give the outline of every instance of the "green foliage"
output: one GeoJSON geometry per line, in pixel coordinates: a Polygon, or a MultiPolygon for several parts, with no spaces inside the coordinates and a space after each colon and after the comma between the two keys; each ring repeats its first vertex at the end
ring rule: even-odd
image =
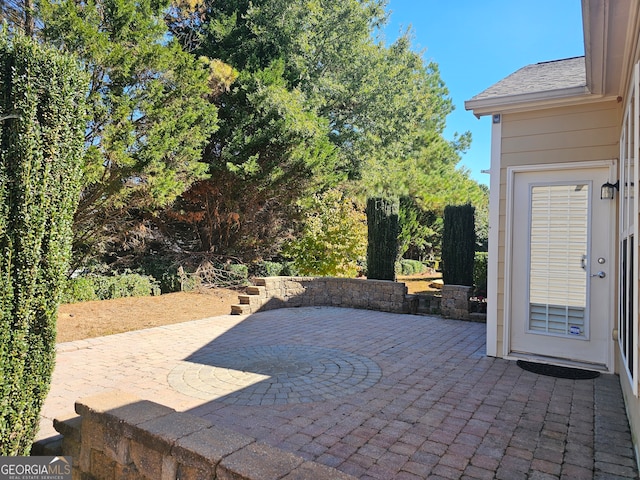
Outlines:
{"type": "Polygon", "coordinates": [[[155,254],[157,255],[147,255],[140,259],[135,266],[135,270],[144,275],[150,276],[157,280],[162,294],[181,291],[181,282],[178,273],[178,269],[179,265],[173,260],[167,256],[155,254]]]}
{"type": "Polygon", "coordinates": [[[58,304],[63,287],[71,250],[71,227],[78,197],[81,172],[82,141],[84,130],[84,95],[87,80],[78,70],[75,60],[43,47],[16,33],[10,37],[4,31],[0,35],[0,118],[0,124],[0,455],[28,455],[39,424],[41,407],[48,392],[55,354],[55,328],[58,304]]]}
{"type": "Polygon", "coordinates": [[[395,265],[398,258],[398,246],[399,222],[398,218],[399,204],[399,199],[369,198],[367,202],[366,213],[368,232],[367,261],[367,279],[395,280],[395,265]]]}
{"type": "Polygon", "coordinates": [[[476,240],[474,215],[475,209],[471,204],[456,206],[446,206],[444,213],[444,224],[442,244],[443,280],[445,284],[454,285],[473,285],[474,261],[475,244],[476,240]]]}
{"type": "Polygon", "coordinates": [[[252,265],[251,271],[254,276],[259,277],[271,277],[278,276],[282,275],[285,267],[282,263],[278,262],[268,261],[262,261],[252,265]]]}
{"type": "Polygon", "coordinates": [[[489,189],[484,185],[479,185],[484,192],[484,200],[474,205],[476,207],[475,214],[476,246],[476,250],[480,252],[488,252],[489,222],[489,212],[488,203],[489,189]]]}
{"type": "Polygon", "coordinates": [[[406,256],[414,259],[418,258],[422,260],[427,259],[433,259],[440,254],[440,242],[442,231],[442,223],[441,216],[436,211],[427,211],[422,209],[416,200],[410,197],[402,197],[400,200],[399,217],[400,228],[399,241],[399,254],[401,257],[406,256]]]}
{"type": "Polygon", "coordinates": [[[250,266],[249,271],[250,275],[257,277],[289,276],[296,276],[300,275],[291,261],[282,262],[268,261],[261,261],[255,263],[250,266]]]}
{"type": "Polygon", "coordinates": [[[291,258],[294,267],[300,274],[310,276],[326,276],[355,277],[358,272],[358,261],[364,257],[366,250],[366,230],[364,213],[354,205],[352,200],[343,196],[342,192],[336,189],[331,189],[324,193],[313,196],[306,207],[300,235],[294,240],[288,243],[283,250],[284,255],[291,258]]]}
{"type": "Polygon", "coordinates": [[[399,273],[405,276],[423,273],[427,271],[427,267],[423,262],[415,260],[403,259],[399,261],[399,273]]]}
{"type": "Polygon", "coordinates": [[[248,270],[248,266],[243,264],[230,264],[227,268],[233,275],[243,283],[246,283],[249,274],[248,270]]]}
{"type": "Polygon", "coordinates": [[[473,276],[476,296],[487,297],[488,266],[488,252],[476,252],[474,260],[474,271],[473,276]]]}
{"type": "Polygon", "coordinates": [[[136,223],[130,219],[168,205],[196,180],[206,177],[206,165],[200,162],[202,148],[216,127],[217,109],[206,97],[213,92],[210,83],[211,63],[206,59],[201,60],[183,51],[180,45],[169,37],[164,16],[169,0],[92,0],[85,2],[62,0],[54,2],[39,1],[38,13],[43,23],[42,38],[60,48],[77,54],[91,79],[87,95],[90,117],[86,130],[82,196],[75,220],[75,248],[79,255],[90,255],[100,249],[108,239],[117,244],[112,237],[125,236],[119,227],[123,222],[130,231],[136,223]]]}
{"type": "Polygon", "coordinates": [[[298,89],[288,89],[283,79],[283,63],[277,61],[262,70],[255,72],[242,71],[236,83],[231,90],[220,97],[220,129],[211,138],[210,146],[206,149],[204,159],[209,163],[210,179],[197,184],[176,203],[177,216],[196,228],[201,250],[236,255],[249,252],[267,258],[278,251],[281,245],[280,241],[292,227],[296,201],[337,181],[335,149],[328,139],[329,124],[309,109],[304,95],[298,89]]]}
{"type": "Polygon", "coordinates": [[[109,276],[103,275],[89,276],[73,278],[68,280],[62,299],[63,303],[73,303],[94,300],[105,300],[119,298],[158,295],[161,293],[159,282],[150,276],[131,273],[125,273],[123,274],[109,276]]]}

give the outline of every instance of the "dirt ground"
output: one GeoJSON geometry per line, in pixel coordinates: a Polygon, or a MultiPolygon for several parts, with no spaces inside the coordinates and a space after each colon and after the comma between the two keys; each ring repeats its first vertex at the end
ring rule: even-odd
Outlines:
{"type": "MultiPolygon", "coordinates": [[[[61,305],[59,309],[57,331],[57,342],[66,342],[164,325],[177,323],[231,313],[231,305],[238,303],[238,294],[243,293],[243,289],[237,290],[219,288],[203,293],[180,292],[151,297],[132,297],[101,301],[94,301],[61,305]]],[[[421,293],[434,290],[430,285],[432,278],[424,275],[418,275],[410,277],[402,277],[397,280],[407,283],[409,293],[421,293]]]]}
{"type": "Polygon", "coordinates": [[[59,309],[57,329],[57,342],[65,342],[182,322],[231,313],[231,304],[238,304],[238,294],[243,291],[227,289],[215,289],[205,293],[180,292],[150,297],[132,297],[101,301],[93,301],[61,305],[59,309]]]}

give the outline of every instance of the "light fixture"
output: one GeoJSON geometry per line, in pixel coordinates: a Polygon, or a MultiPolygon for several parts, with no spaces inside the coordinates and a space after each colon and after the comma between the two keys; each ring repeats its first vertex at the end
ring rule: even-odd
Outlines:
{"type": "Polygon", "coordinates": [[[601,188],[601,199],[605,199],[610,200],[614,199],[615,194],[615,190],[619,190],[619,180],[614,184],[608,182],[602,185],[601,188]]]}

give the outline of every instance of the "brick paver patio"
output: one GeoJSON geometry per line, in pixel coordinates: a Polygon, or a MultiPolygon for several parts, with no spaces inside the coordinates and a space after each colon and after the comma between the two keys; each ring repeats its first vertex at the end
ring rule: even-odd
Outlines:
{"type": "Polygon", "coordinates": [[[426,316],[399,315],[362,310],[315,307],[267,311],[249,316],[225,316],[59,345],[52,387],[44,408],[40,439],[53,435],[52,418],[71,415],[75,399],[115,388],[190,413],[363,479],[465,478],[470,479],[574,479],[637,478],[633,449],[617,375],[603,375],[593,380],[568,380],[541,376],[521,370],[514,362],[485,357],[485,325],[426,316]]]}

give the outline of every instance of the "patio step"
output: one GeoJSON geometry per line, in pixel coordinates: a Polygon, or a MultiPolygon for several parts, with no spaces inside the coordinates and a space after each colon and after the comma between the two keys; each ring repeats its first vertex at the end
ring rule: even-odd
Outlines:
{"type": "Polygon", "coordinates": [[[253,295],[263,297],[267,296],[266,295],[266,287],[264,286],[252,286],[254,285],[246,287],[246,291],[248,295],[253,295]]]}
{"type": "Polygon", "coordinates": [[[240,294],[242,295],[238,295],[239,303],[242,305],[252,305],[250,306],[259,305],[260,303],[261,297],[257,296],[258,295],[246,294],[240,294]]]}
{"type": "Polygon", "coordinates": [[[234,304],[236,305],[231,305],[231,314],[234,315],[243,315],[252,313],[251,309],[251,305],[245,304],[234,304]]]}

